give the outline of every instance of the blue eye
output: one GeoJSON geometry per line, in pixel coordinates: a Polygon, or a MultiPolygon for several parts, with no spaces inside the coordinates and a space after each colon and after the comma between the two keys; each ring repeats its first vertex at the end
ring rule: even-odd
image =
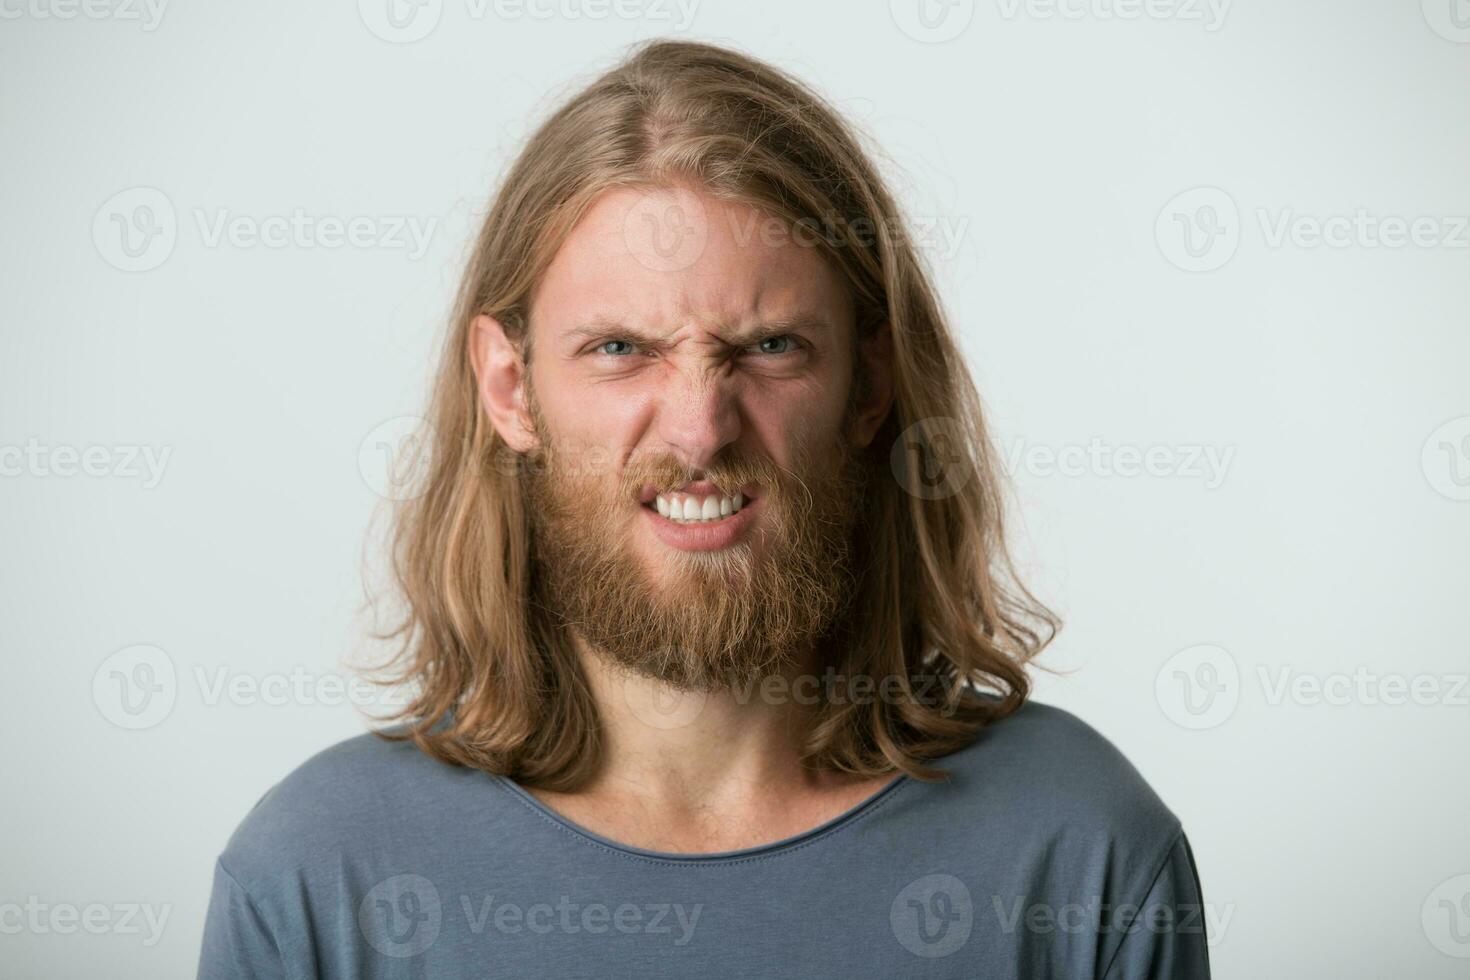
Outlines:
{"type": "MultiPolygon", "coordinates": [[[[799,349],[800,345],[793,335],[779,335],[765,338],[752,345],[749,349],[768,356],[777,356],[792,353],[799,349]]],[[[611,338],[601,342],[596,349],[596,353],[617,358],[632,354],[637,351],[637,346],[634,342],[619,338],[611,338]]]]}
{"type": "Polygon", "coordinates": [[[761,353],[774,355],[788,353],[795,348],[795,339],[789,335],[780,335],[766,338],[754,345],[761,353]],[[773,343],[779,343],[783,342],[787,345],[786,349],[774,350],[768,348],[767,345],[773,343]]]}

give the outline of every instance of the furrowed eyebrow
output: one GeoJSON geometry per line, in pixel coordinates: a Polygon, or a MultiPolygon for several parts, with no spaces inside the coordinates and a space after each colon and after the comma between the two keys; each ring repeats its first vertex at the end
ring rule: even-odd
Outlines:
{"type": "Polygon", "coordinates": [[[633,337],[637,332],[615,320],[599,317],[568,330],[565,334],[566,338],[587,339],[614,334],[633,337]]]}
{"type": "Polygon", "coordinates": [[[825,335],[829,329],[828,320],[819,316],[806,313],[798,313],[789,316],[777,318],[757,326],[743,334],[737,334],[732,341],[737,346],[748,346],[770,337],[792,333],[805,332],[818,335],[825,335]]]}
{"type": "MultiPolygon", "coordinates": [[[[800,313],[775,319],[742,331],[733,332],[725,339],[733,346],[745,347],[768,338],[801,331],[817,334],[825,334],[829,328],[828,320],[812,314],[800,313]]],[[[654,349],[666,346],[665,337],[646,332],[611,319],[598,318],[568,330],[565,336],[569,339],[627,338],[654,349]]]]}

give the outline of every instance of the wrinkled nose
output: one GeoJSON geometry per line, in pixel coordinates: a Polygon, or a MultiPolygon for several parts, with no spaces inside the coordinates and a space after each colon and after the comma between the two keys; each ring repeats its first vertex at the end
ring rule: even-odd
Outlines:
{"type": "Polygon", "coordinates": [[[725,447],[736,441],[740,435],[740,417],[734,393],[724,379],[707,375],[682,377],[660,404],[657,432],[660,439],[685,465],[698,470],[706,469],[725,447]]]}

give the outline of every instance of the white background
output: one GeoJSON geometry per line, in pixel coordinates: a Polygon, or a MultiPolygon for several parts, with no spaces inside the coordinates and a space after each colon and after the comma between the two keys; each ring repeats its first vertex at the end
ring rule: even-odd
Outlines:
{"type": "Polygon", "coordinates": [[[798,73],[872,137],[907,209],[934,232],[925,250],[1015,473],[1020,547],[1035,588],[1068,623],[1044,662],[1069,674],[1038,677],[1040,698],[1075,711],[1119,745],[1185,823],[1216,920],[1216,976],[1458,978],[1470,967],[1470,700],[1466,630],[1470,581],[1469,186],[1470,4],[1308,0],[1228,4],[1074,0],[1069,4],[958,0],[917,19],[917,0],[845,4],[704,0],[692,8],[635,0],[602,17],[570,0],[501,7],[431,0],[404,32],[387,27],[386,0],[171,4],[82,11],[59,0],[0,1],[0,331],[0,526],[6,804],[0,814],[0,972],[7,976],[192,976],[214,858],[250,804],[306,756],[363,728],[358,712],[326,686],[345,660],[379,650],[365,636],[361,566],[393,419],[419,411],[452,290],[496,179],[539,118],[636,40],[665,33],[734,44],[798,73]],[[369,244],[332,247],[308,231],[278,247],[212,235],[220,220],[259,228],[299,210],[307,224],[367,218],[369,244]],[[1088,449],[1162,448],[1152,474],[1119,475],[1105,462],[1057,471],[1046,455],[1088,449]],[[102,934],[52,928],[52,908],[108,906],[102,934]],[[160,937],[119,927],[117,905],[168,909],[160,937]],[[163,693],[130,715],[116,676],[148,681],[163,693]],[[136,220],[164,232],[130,258],[116,221],[136,220]],[[401,218],[432,230],[421,254],[392,229],[401,218]],[[311,681],[266,704],[251,684],[311,681]],[[1420,217],[1420,243],[1383,244],[1420,217]],[[1398,683],[1420,685],[1421,703],[1394,703],[1398,683]],[[27,905],[42,906],[41,927],[14,928],[27,905]],[[94,447],[90,476],[67,456],[94,447]]]}

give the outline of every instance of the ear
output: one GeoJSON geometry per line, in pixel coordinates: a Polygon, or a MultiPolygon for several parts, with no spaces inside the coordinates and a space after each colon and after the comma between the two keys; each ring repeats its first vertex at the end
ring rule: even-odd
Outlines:
{"type": "Polygon", "coordinates": [[[526,369],[519,349],[507,338],[499,321],[487,315],[479,315],[472,320],[469,345],[469,354],[477,382],[479,401],[489,420],[509,447],[517,453],[524,453],[535,447],[538,441],[525,401],[526,369]]]}
{"type": "Polygon", "coordinates": [[[889,323],[883,322],[867,339],[860,341],[856,355],[862,360],[867,380],[865,391],[861,392],[862,400],[854,409],[850,427],[850,439],[855,447],[864,448],[870,444],[888,415],[893,401],[892,341],[889,323]]]}

